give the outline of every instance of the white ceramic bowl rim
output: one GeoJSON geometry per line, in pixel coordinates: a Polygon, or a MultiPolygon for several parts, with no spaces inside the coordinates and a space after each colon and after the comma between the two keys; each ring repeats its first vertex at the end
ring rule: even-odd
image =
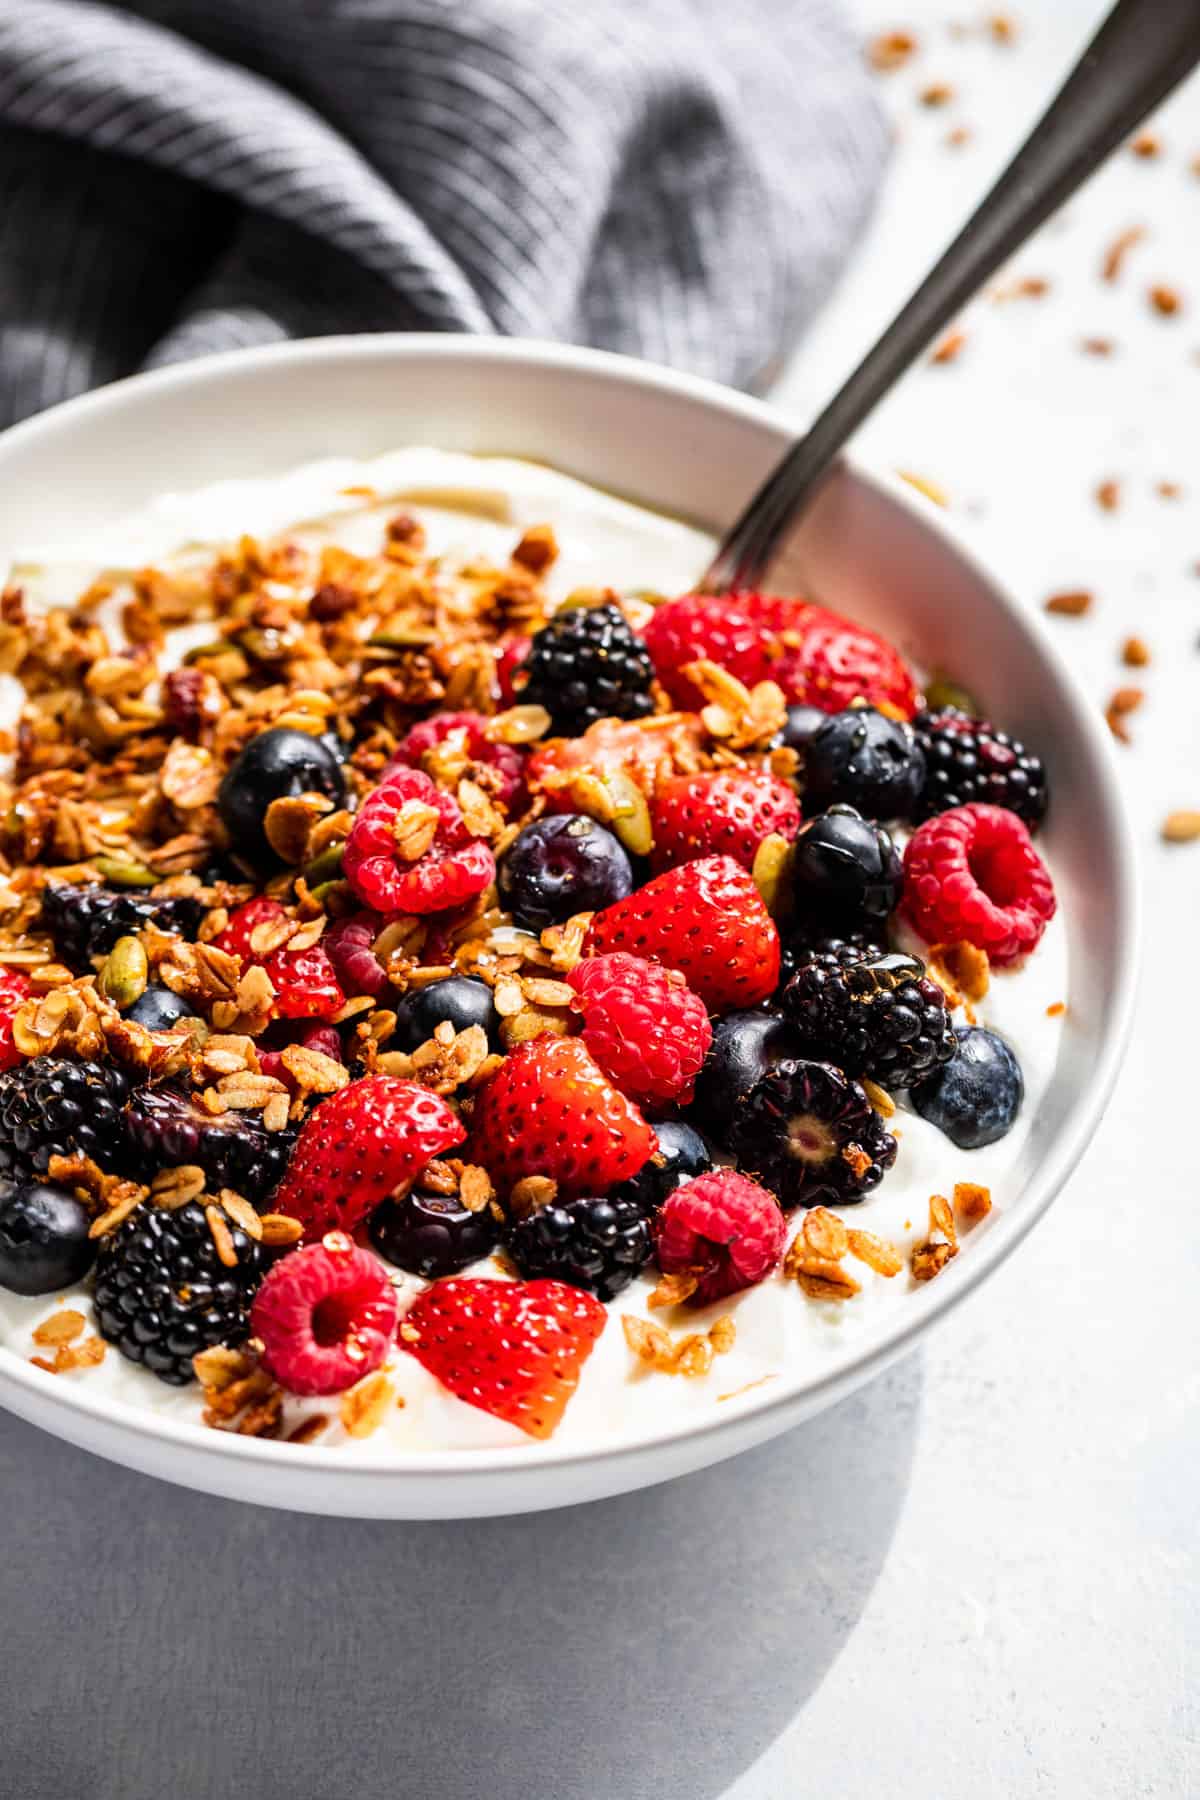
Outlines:
{"type": "MultiPolygon", "coordinates": [[[[602,1462],[659,1444],[719,1436],[736,1422],[777,1412],[803,1396],[811,1410],[895,1358],[968,1296],[1014,1249],[1040,1218],[1082,1156],[1111,1092],[1131,1028],[1136,989],[1140,907],[1133,839],[1118,787],[1112,746],[1098,714],[1078,690],[1062,655],[1040,618],[997,587],[954,521],[901,480],[851,464],[856,476],[918,514],[997,595],[997,604],[1056,673],[1071,712],[1069,724],[1085,745],[1106,828],[1117,847],[1114,896],[1124,929],[1118,934],[1108,1029],[1085,1089],[1078,1094],[1018,1210],[997,1220],[986,1238],[916,1294],[902,1322],[891,1316],[860,1340],[853,1355],[816,1377],[783,1377],[728,1403],[719,1414],[586,1447],[532,1443],[527,1447],[357,1454],[339,1467],[348,1484],[357,1476],[483,1474],[602,1462]]],[[[4,450],[12,452],[149,391],[180,392],[267,363],[301,365],[315,358],[347,362],[365,358],[507,362],[585,374],[620,385],[665,391],[784,434],[788,424],[768,405],[707,380],[614,354],[543,341],[418,333],[390,333],[300,340],[206,357],[111,384],[38,415],[3,434],[4,450]]],[[[240,1436],[161,1416],[62,1381],[48,1394],[48,1376],[0,1345],[0,1368],[8,1384],[27,1392],[41,1415],[49,1398],[54,1410],[75,1413],[187,1449],[294,1472],[309,1468],[329,1474],[336,1450],[240,1436]]]]}

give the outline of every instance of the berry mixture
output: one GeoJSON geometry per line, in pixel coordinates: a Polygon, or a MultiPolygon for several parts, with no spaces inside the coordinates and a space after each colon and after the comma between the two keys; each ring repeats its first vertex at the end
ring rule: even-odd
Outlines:
{"type": "Polygon", "coordinates": [[[1057,904],[1050,874],[1030,836],[1046,815],[1049,781],[1039,756],[983,718],[923,707],[919,678],[896,645],[808,597],[754,592],[715,599],[591,565],[586,588],[558,574],[570,551],[540,519],[463,550],[487,509],[459,516],[459,549],[426,536],[438,512],[363,502],[351,548],[311,529],[163,564],[116,594],[138,628],[128,657],[84,608],[43,616],[10,588],[4,618],[24,631],[25,710],[0,805],[0,1329],[49,1374],[183,1389],[208,1427],[334,1446],[384,1430],[401,1442],[515,1444],[549,1438],[576,1409],[615,1433],[631,1408],[705,1404],[761,1384],[809,1315],[830,1325],[878,1294],[916,1289],[960,1247],[918,1184],[963,1191],[963,1228],[988,1210],[973,1160],[1014,1133],[1044,1083],[1005,1024],[1057,904]],[[181,619],[191,632],[182,664],[169,647],[181,619]]]}

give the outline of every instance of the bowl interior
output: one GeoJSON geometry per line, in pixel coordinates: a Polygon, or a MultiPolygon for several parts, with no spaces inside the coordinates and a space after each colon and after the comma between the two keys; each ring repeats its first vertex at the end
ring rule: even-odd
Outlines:
{"type": "MultiPolygon", "coordinates": [[[[28,422],[0,439],[0,564],[20,547],[54,540],[67,517],[73,540],[167,490],[187,490],[219,479],[270,475],[322,456],[373,456],[407,442],[532,457],[642,503],[719,530],[731,520],[790,440],[791,430],[769,409],[706,383],[602,354],[508,342],[412,336],[320,341],[216,358],[119,385],[28,422]]],[[[993,1267],[1046,1206],[1087,1141],[1116,1069],[1131,998],[1135,928],[1131,851],[1102,732],[1041,629],[973,559],[933,508],[894,482],[844,466],[834,474],[772,573],[775,586],[811,594],[891,635],[919,664],[955,675],[994,715],[1045,752],[1057,801],[1046,835],[1068,921],[1071,1008],[1058,1067],[1003,1208],[973,1239],[972,1249],[874,1338],[862,1336],[842,1367],[816,1385],[801,1372],[743,1403],[741,1414],[773,1415],[780,1425],[871,1372],[993,1267]]],[[[124,1431],[190,1440],[207,1458],[256,1457],[279,1487],[322,1463],[320,1449],[250,1444],[192,1427],[169,1427],[60,1382],[52,1427],[114,1452],[67,1415],[101,1412],[124,1431]]],[[[520,1452],[468,1453],[473,1470],[512,1478],[502,1503],[469,1510],[511,1510],[540,1465],[567,1460],[550,1445],[520,1452]]],[[[0,1389],[32,1417],[42,1376],[0,1349],[0,1389]]],[[[689,1466],[728,1452],[736,1422],[734,1407],[719,1422],[686,1429],[710,1442],[689,1466]]],[[[562,1492],[569,1499],[657,1478],[649,1464],[642,1474],[562,1492]]],[[[379,1472],[401,1479],[414,1460],[394,1457],[379,1472]]],[[[461,1453],[443,1461],[446,1474],[470,1477],[461,1453]]],[[[344,1484],[371,1469],[370,1460],[341,1467],[344,1484]]]]}

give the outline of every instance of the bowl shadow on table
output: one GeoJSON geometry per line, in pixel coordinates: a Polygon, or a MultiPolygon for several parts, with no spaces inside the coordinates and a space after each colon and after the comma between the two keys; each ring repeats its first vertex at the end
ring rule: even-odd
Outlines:
{"type": "Polygon", "coordinates": [[[922,1363],[916,1355],[833,1409],[752,1453],[643,1493],[523,1518],[438,1524],[343,1522],[218,1502],[92,1460],[12,1419],[0,1418],[0,1484],[7,1524],[0,1588],[7,1675],[0,1687],[0,1743],[8,1771],[22,1771],[10,1800],[56,1800],[73,1791],[95,1800],[226,1800],[247,1792],[262,1800],[536,1800],[714,1800],[794,1721],[855,1628],[882,1567],[907,1487],[921,1410],[922,1363]]]}

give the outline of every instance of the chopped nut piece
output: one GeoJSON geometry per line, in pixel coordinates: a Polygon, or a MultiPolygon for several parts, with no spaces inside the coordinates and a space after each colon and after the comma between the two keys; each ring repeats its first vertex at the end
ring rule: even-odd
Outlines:
{"type": "Polygon", "coordinates": [[[509,1207],[515,1217],[521,1218],[537,1209],[554,1203],[557,1197],[557,1183],[549,1178],[537,1175],[523,1177],[514,1185],[509,1196],[509,1207]]]}
{"type": "Polygon", "coordinates": [[[1091,608],[1094,602],[1094,595],[1088,590],[1068,590],[1051,595],[1044,603],[1046,611],[1053,614],[1076,617],[1085,615],[1091,608]]]}
{"type": "Polygon", "coordinates": [[[953,1198],[955,1211],[961,1217],[970,1221],[976,1221],[984,1217],[991,1211],[992,1203],[989,1188],[972,1182],[955,1183],[953,1198]]]}
{"type": "Polygon", "coordinates": [[[1160,155],[1162,147],[1161,142],[1155,134],[1149,131],[1142,131],[1131,141],[1130,148],[1134,156],[1140,159],[1147,160],[1156,158],[1160,155]]]}
{"type": "Polygon", "coordinates": [[[1055,1018],[1063,1016],[1067,1010],[1066,1002],[1058,1001],[1047,1006],[1046,1011],[1046,1016],[1050,1018],[1055,1018]]]}
{"type": "Polygon", "coordinates": [[[536,574],[542,574],[558,557],[558,544],[552,527],[547,524],[528,527],[512,553],[512,560],[524,566],[536,574]]]}
{"type": "Polygon", "coordinates": [[[1107,479],[1099,484],[1095,491],[1096,502],[1103,510],[1112,512],[1117,509],[1120,499],[1120,483],[1113,479],[1107,479]]]}
{"type": "Polygon", "coordinates": [[[934,364],[947,364],[957,359],[966,344],[966,333],[960,329],[955,329],[944,336],[931,352],[930,361],[934,364]]]}
{"type": "Polygon", "coordinates": [[[907,31],[897,30],[879,34],[869,44],[867,54],[870,65],[878,72],[892,72],[905,64],[917,50],[917,39],[907,31]]]}
{"type": "Polygon", "coordinates": [[[468,1211],[475,1213],[485,1211],[494,1198],[494,1189],[489,1175],[483,1167],[473,1164],[466,1164],[462,1168],[458,1183],[458,1196],[461,1204],[468,1211]]]}
{"type": "Polygon", "coordinates": [[[1200,810],[1184,810],[1173,811],[1164,821],[1161,831],[1162,838],[1169,843],[1185,843],[1194,841],[1200,837],[1200,810]]]}
{"type": "Polygon", "coordinates": [[[342,1394],[339,1404],[339,1414],[343,1427],[350,1436],[358,1438],[369,1436],[379,1427],[394,1397],[394,1388],[386,1374],[375,1370],[342,1394]]]}
{"type": "Polygon", "coordinates": [[[1107,357],[1113,354],[1116,347],[1114,341],[1108,338],[1097,336],[1080,339],[1080,349],[1086,354],[1098,357],[1107,357]]]}
{"type": "Polygon", "coordinates": [[[1111,283],[1118,280],[1129,252],[1145,235],[1144,227],[1134,226],[1121,232],[1106,251],[1101,269],[1102,279],[1111,283]]]}
{"type": "Polygon", "coordinates": [[[954,89],[949,83],[942,81],[936,81],[928,84],[922,89],[919,96],[921,104],[928,108],[937,108],[948,104],[954,97],[954,89]]]}
{"type": "Polygon", "coordinates": [[[1178,292],[1165,284],[1155,284],[1148,290],[1148,299],[1151,307],[1159,316],[1172,317],[1179,313],[1182,307],[1182,301],[1178,292]]]}

